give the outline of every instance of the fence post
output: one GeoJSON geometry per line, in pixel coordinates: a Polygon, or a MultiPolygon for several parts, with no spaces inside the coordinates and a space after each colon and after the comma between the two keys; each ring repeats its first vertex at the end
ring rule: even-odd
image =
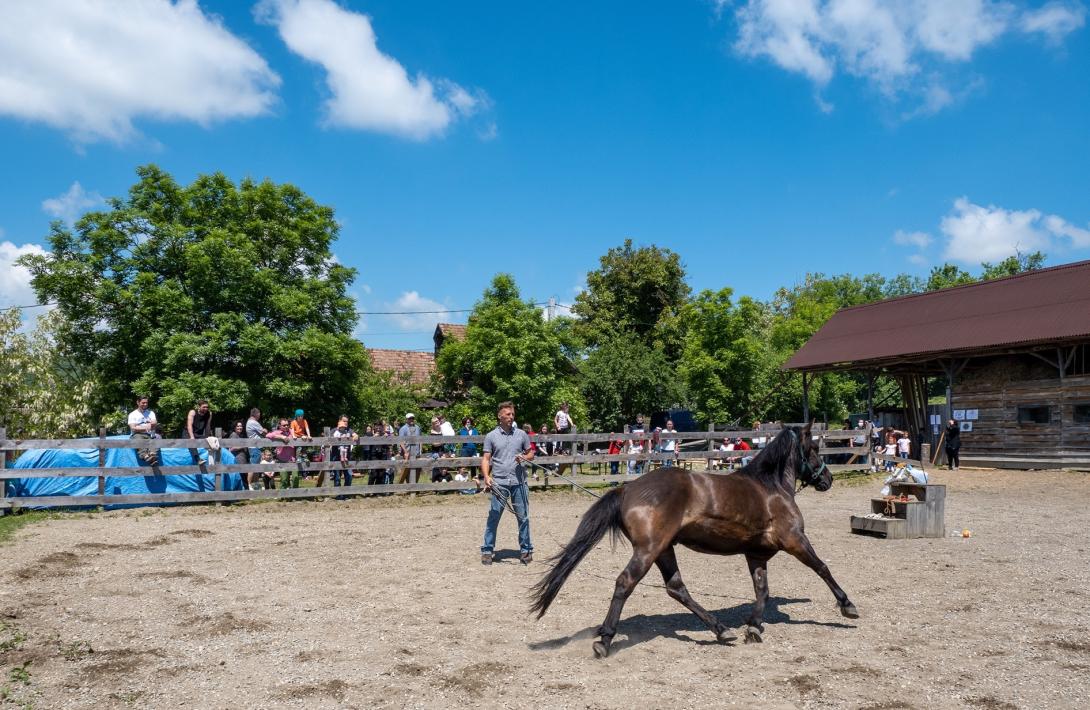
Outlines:
{"type": "MultiPolygon", "coordinates": [[[[6,478],[0,481],[0,498],[7,499],[10,493],[9,488],[9,482],[6,478]]],[[[4,471],[6,467],[7,455],[8,455],[6,447],[0,443],[0,472],[4,471]]],[[[6,428],[0,425],[0,442],[6,441],[6,428]]],[[[0,516],[7,514],[7,508],[0,508],[0,516]]]]}
{"type": "MultiPolygon", "coordinates": [[[[577,472],[576,467],[576,458],[578,454],[578,441],[572,441],[570,450],[571,458],[570,473],[574,482],[577,472]]],[[[573,494],[578,490],[574,483],[570,487],[573,494]]],[[[573,435],[575,427],[572,427],[573,435]]]]}
{"type": "MultiPolygon", "coordinates": [[[[714,437],[709,437],[708,442],[708,448],[709,456],[705,461],[705,471],[712,470],[712,459],[709,453],[714,452],[714,437]]],[[[708,432],[711,433],[715,432],[715,423],[710,421],[708,425],[708,432]]]]}
{"type": "MultiPolygon", "coordinates": [[[[206,448],[209,462],[214,466],[214,491],[218,492],[222,490],[222,475],[218,470],[221,460],[222,443],[220,443],[221,448],[214,451],[210,448],[206,448]]],[[[214,433],[217,440],[222,442],[222,427],[216,427],[214,433]]],[[[225,505],[225,501],[221,501],[219,505],[225,505]]]]}
{"type": "MultiPolygon", "coordinates": [[[[99,437],[100,445],[98,448],[98,454],[99,472],[97,490],[99,496],[105,496],[105,476],[106,450],[102,443],[106,439],[107,429],[103,426],[99,432],[99,437]]],[[[99,506],[100,511],[103,506],[99,506]]]]}

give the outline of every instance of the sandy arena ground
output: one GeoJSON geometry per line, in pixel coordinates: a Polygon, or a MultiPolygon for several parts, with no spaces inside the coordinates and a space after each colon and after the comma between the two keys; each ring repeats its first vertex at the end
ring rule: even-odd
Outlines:
{"type": "MultiPolygon", "coordinates": [[[[531,508],[538,561],[525,568],[518,563],[514,521],[505,515],[500,531],[501,560],[490,568],[480,566],[478,548],[486,509],[484,497],[458,495],[117,512],[63,517],[27,527],[0,549],[0,671],[8,701],[40,708],[491,707],[655,708],[660,707],[1040,708],[1090,707],[1090,652],[1089,475],[1073,473],[937,472],[933,482],[948,484],[947,529],[971,528],[972,538],[889,541],[849,534],[848,514],[867,511],[879,485],[837,485],[825,495],[808,490],[799,497],[812,541],[863,616],[857,622],[842,618],[822,580],[793,559],[780,554],[769,563],[770,605],[763,644],[719,644],[697,618],[656,588],[643,583],[628,601],[610,658],[593,660],[590,635],[604,617],[615,577],[628,559],[628,547],[611,550],[605,541],[583,562],[542,621],[527,615],[527,590],[545,568],[541,561],[568,538],[591,499],[565,490],[532,496],[531,508]]],[[[681,571],[693,595],[730,627],[741,626],[753,597],[743,558],[715,558],[680,549],[681,571]]],[[[645,581],[662,583],[655,569],[645,581]]]]}

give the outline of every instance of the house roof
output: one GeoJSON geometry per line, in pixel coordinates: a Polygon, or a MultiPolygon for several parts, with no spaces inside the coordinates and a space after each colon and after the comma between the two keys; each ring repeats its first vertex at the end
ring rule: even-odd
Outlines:
{"type": "Polygon", "coordinates": [[[1090,261],[1082,261],[989,281],[918,294],[843,309],[834,314],[783,367],[798,370],[827,370],[839,367],[880,367],[908,360],[980,354],[1005,348],[1069,341],[1090,336],[1090,261]]]}
{"type": "Polygon", "coordinates": [[[431,352],[422,352],[407,350],[377,349],[368,348],[367,351],[370,357],[372,366],[375,370],[399,373],[408,373],[410,382],[416,384],[427,384],[435,370],[435,358],[431,352]]]}
{"type": "Polygon", "coordinates": [[[439,323],[436,327],[438,332],[445,338],[453,337],[461,339],[464,339],[467,325],[463,324],[439,323]]]}

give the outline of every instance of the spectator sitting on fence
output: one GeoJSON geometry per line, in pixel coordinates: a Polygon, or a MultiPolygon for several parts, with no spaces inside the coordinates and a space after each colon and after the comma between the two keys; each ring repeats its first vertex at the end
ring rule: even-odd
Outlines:
{"type": "Polygon", "coordinates": [[[305,417],[305,413],[303,409],[296,409],[290,425],[292,434],[294,438],[307,440],[311,438],[311,433],[308,422],[305,417]]]}
{"type": "MultiPolygon", "coordinates": [[[[287,444],[293,439],[290,420],[281,417],[277,429],[266,434],[268,439],[285,443],[275,449],[275,458],[280,464],[289,463],[294,464],[296,460],[296,450],[294,446],[287,444]]],[[[293,465],[291,469],[280,470],[280,489],[298,488],[300,484],[300,472],[293,465]]]]}
{"type": "MultiPolygon", "coordinates": [[[[211,425],[212,414],[208,400],[200,400],[194,409],[189,410],[187,417],[179,438],[205,440],[213,434],[211,425]]],[[[207,464],[207,453],[202,456],[196,448],[190,448],[189,452],[194,464],[207,464]]]]}
{"type": "MultiPolygon", "coordinates": [[[[150,439],[158,423],[155,413],[148,407],[149,401],[147,396],[139,396],[136,400],[137,408],[130,413],[127,420],[131,433],[130,439],[150,439]]],[[[145,448],[137,451],[138,458],[148,465],[158,466],[158,449],[145,448]]]]}
{"type": "MultiPolygon", "coordinates": [[[[563,402],[554,417],[554,426],[557,434],[568,434],[572,433],[574,426],[574,421],[570,414],[568,402],[563,402]]],[[[557,453],[561,453],[570,450],[571,446],[558,441],[557,446],[559,450],[557,453]]]]}

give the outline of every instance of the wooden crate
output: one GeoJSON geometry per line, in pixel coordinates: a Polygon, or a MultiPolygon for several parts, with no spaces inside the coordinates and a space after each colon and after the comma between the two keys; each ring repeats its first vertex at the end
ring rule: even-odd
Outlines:
{"type": "MultiPolygon", "coordinates": [[[[893,500],[889,502],[893,509],[893,515],[880,518],[853,515],[850,520],[853,533],[881,535],[888,539],[938,537],[945,537],[944,508],[946,491],[944,485],[932,485],[899,482],[891,484],[891,494],[898,497],[905,493],[910,497],[908,501],[893,500]]],[[[884,513],[887,507],[887,500],[877,496],[871,500],[872,513],[884,513]]]]}

